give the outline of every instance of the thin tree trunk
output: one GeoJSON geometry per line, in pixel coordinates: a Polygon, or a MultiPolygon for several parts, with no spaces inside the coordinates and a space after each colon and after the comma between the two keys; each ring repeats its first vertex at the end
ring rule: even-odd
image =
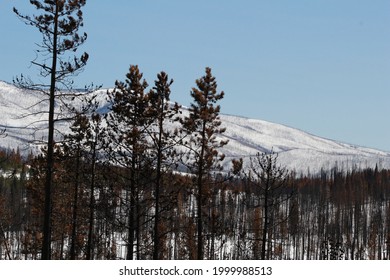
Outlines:
{"type": "Polygon", "coordinates": [[[78,199],[79,183],[80,155],[80,146],[78,146],[77,156],[76,161],[76,174],[74,192],[74,202],[72,220],[72,235],[70,253],[70,259],[75,261],[76,257],[76,241],[77,229],[78,199]]]}
{"type": "Polygon", "coordinates": [[[268,240],[267,241],[268,225],[269,221],[268,220],[268,181],[267,184],[265,188],[264,199],[264,220],[263,225],[262,240],[261,259],[264,260],[266,259],[266,251],[268,240]]]}
{"type": "MultiPolygon", "coordinates": [[[[154,238],[154,244],[153,259],[157,261],[160,257],[159,255],[160,247],[160,234],[159,230],[160,214],[160,197],[161,177],[161,173],[162,151],[162,141],[163,125],[162,112],[160,112],[159,121],[159,131],[157,147],[158,151],[157,152],[157,163],[155,193],[155,203],[154,238]]],[[[160,102],[162,103],[162,111],[164,107],[164,102],[160,102]]]]}
{"type": "Polygon", "coordinates": [[[52,222],[51,224],[52,201],[51,193],[54,162],[54,109],[55,101],[56,79],[57,57],[57,48],[58,26],[58,16],[59,10],[57,2],[55,5],[54,27],[53,38],[53,42],[51,76],[49,107],[48,139],[47,164],[45,187],[44,217],[43,232],[42,255],[42,260],[51,260],[51,230],[52,222]]]}
{"type": "Polygon", "coordinates": [[[135,183],[135,179],[136,157],[133,153],[132,163],[132,167],[130,181],[130,208],[128,220],[128,237],[127,254],[126,259],[129,260],[133,260],[134,247],[134,243],[135,225],[134,226],[135,218],[135,197],[136,193],[135,188],[136,188],[135,183]]]}
{"type": "Polygon", "coordinates": [[[197,259],[199,260],[203,260],[204,258],[203,245],[203,226],[202,211],[203,189],[203,170],[205,146],[205,137],[206,137],[205,133],[206,125],[205,121],[203,122],[202,133],[202,144],[201,151],[199,159],[198,172],[197,184],[198,190],[198,199],[197,204],[198,202],[197,215],[197,259]]]}
{"type": "Polygon", "coordinates": [[[92,260],[93,258],[93,239],[94,217],[95,204],[94,197],[95,181],[96,157],[96,143],[93,144],[92,153],[92,166],[91,175],[90,196],[89,200],[90,208],[89,222],[88,237],[87,248],[86,259],[88,260],[92,260]]]}

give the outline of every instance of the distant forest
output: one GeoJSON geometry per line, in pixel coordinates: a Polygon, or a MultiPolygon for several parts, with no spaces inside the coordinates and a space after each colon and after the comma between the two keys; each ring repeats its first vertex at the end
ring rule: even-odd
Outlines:
{"type": "MultiPolygon", "coordinates": [[[[192,103],[185,115],[180,106],[170,101],[171,86],[173,82],[163,70],[150,87],[137,65],[130,65],[124,81],[116,81],[114,89],[106,92],[107,108],[102,108],[95,93],[96,88],[88,87],[82,92],[73,90],[73,78],[84,70],[89,58],[88,53],[76,54],[87,39],[87,34],[78,30],[83,27],[83,8],[87,0],[67,0],[43,1],[30,1],[37,15],[24,15],[14,8],[16,16],[42,35],[42,42],[35,44],[37,57],[30,63],[38,69],[40,79],[37,83],[22,75],[14,79],[14,86],[43,94],[36,107],[47,104],[47,108],[30,114],[46,114],[47,136],[40,139],[41,153],[22,157],[19,150],[0,150],[0,259],[48,260],[53,259],[90,260],[133,259],[219,259],[223,260],[264,259],[271,260],[284,259],[388,259],[390,252],[390,171],[376,168],[363,170],[343,170],[336,167],[316,174],[297,174],[280,166],[276,152],[252,154],[249,166],[243,166],[243,160],[239,158],[230,161],[230,171],[223,167],[227,160],[220,150],[228,143],[219,138],[226,130],[219,118],[224,91],[217,91],[217,82],[210,68],[206,66],[204,75],[198,79],[190,92],[192,103]],[[69,123],[69,130],[58,132],[56,125],[60,122],[69,123]]],[[[0,137],[7,137],[7,131],[1,130],[0,137]]]]}
{"type": "MultiPolygon", "coordinates": [[[[219,176],[208,176],[205,182],[202,210],[202,231],[204,259],[269,259],[273,260],[284,259],[352,259],[388,259],[390,252],[390,171],[374,169],[347,171],[335,169],[315,176],[307,175],[298,177],[291,174],[266,190],[259,180],[252,178],[227,178],[219,176]]],[[[128,173],[124,168],[104,165],[99,163],[94,166],[88,157],[81,159],[67,157],[57,161],[53,198],[52,259],[152,259],[154,250],[155,194],[155,170],[141,171],[137,174],[137,187],[133,192],[134,197],[130,199],[128,173]]],[[[23,160],[16,151],[3,151],[0,155],[1,167],[9,170],[0,181],[0,259],[39,259],[42,245],[42,223],[44,194],[42,186],[44,156],[23,160]]],[[[166,172],[161,179],[158,259],[197,259],[197,216],[196,189],[194,185],[194,177],[166,172]]]]}

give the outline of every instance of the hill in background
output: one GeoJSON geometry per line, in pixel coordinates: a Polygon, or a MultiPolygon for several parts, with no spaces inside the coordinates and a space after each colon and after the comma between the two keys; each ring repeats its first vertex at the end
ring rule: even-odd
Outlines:
{"type": "MultiPolygon", "coordinates": [[[[220,138],[229,140],[228,144],[220,150],[226,155],[226,166],[230,159],[243,157],[245,166],[249,165],[249,158],[259,152],[268,152],[273,151],[279,154],[279,163],[290,170],[294,170],[298,173],[318,173],[321,169],[328,170],[336,166],[346,170],[369,167],[390,168],[390,153],[378,150],[339,142],[319,137],[294,128],[266,121],[221,114],[222,125],[226,128],[226,133],[220,138]]],[[[22,90],[10,84],[0,81],[0,111],[1,115],[0,128],[5,128],[7,136],[0,138],[0,147],[14,149],[20,148],[21,152],[25,154],[39,151],[39,143],[44,143],[46,134],[47,118],[45,111],[47,107],[46,101],[42,99],[42,94],[37,92],[22,90]]],[[[69,123],[64,122],[58,122],[56,127],[58,131],[57,138],[61,137],[61,132],[67,132],[69,123]]],[[[102,112],[107,106],[105,98],[106,89],[98,92],[102,112]]],[[[183,108],[183,114],[187,114],[187,110],[183,108]]]]}

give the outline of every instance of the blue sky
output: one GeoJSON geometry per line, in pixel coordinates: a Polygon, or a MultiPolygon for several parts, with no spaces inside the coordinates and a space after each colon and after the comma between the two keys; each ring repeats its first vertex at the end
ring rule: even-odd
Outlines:
{"type": "MultiPolygon", "coordinates": [[[[262,119],[291,126],[319,136],[354,144],[390,151],[390,1],[374,0],[243,0],[208,0],[186,1],[181,0],[153,1],[113,0],[89,0],[84,8],[85,24],[83,31],[88,32],[88,39],[82,50],[90,53],[90,60],[84,72],[75,79],[77,84],[81,86],[92,83],[111,88],[116,80],[123,80],[130,64],[138,64],[148,82],[152,84],[157,73],[162,70],[166,71],[175,81],[172,87],[172,99],[184,105],[191,104],[190,91],[195,84],[195,80],[203,75],[206,66],[212,67],[220,89],[225,91],[225,97],[221,104],[223,113],[262,119]]],[[[0,80],[10,81],[21,72],[34,78],[38,70],[28,63],[35,57],[35,43],[40,43],[40,33],[19,21],[12,12],[13,5],[26,14],[35,12],[27,0],[0,0],[0,19],[1,53],[0,80]]]]}

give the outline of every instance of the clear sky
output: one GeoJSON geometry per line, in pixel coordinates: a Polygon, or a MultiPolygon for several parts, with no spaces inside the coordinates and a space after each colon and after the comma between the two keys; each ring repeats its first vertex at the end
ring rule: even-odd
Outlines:
{"type": "MultiPolygon", "coordinates": [[[[191,104],[190,91],[195,84],[195,80],[203,75],[206,66],[211,67],[218,82],[219,90],[224,90],[225,97],[221,104],[223,113],[237,115],[266,120],[283,124],[320,136],[349,143],[390,151],[390,0],[200,0],[194,1],[172,0],[87,0],[83,30],[88,34],[88,39],[82,50],[90,53],[90,59],[84,72],[77,77],[76,82],[80,87],[93,82],[107,88],[114,86],[115,80],[123,80],[130,64],[138,64],[149,84],[153,84],[156,74],[162,70],[166,71],[175,81],[172,87],[172,99],[184,105],[191,104]]],[[[21,73],[35,77],[38,70],[28,63],[35,58],[35,43],[39,43],[41,38],[39,32],[21,22],[12,12],[13,5],[27,15],[35,12],[27,0],[0,0],[0,79],[11,82],[13,77],[21,73]]]]}

